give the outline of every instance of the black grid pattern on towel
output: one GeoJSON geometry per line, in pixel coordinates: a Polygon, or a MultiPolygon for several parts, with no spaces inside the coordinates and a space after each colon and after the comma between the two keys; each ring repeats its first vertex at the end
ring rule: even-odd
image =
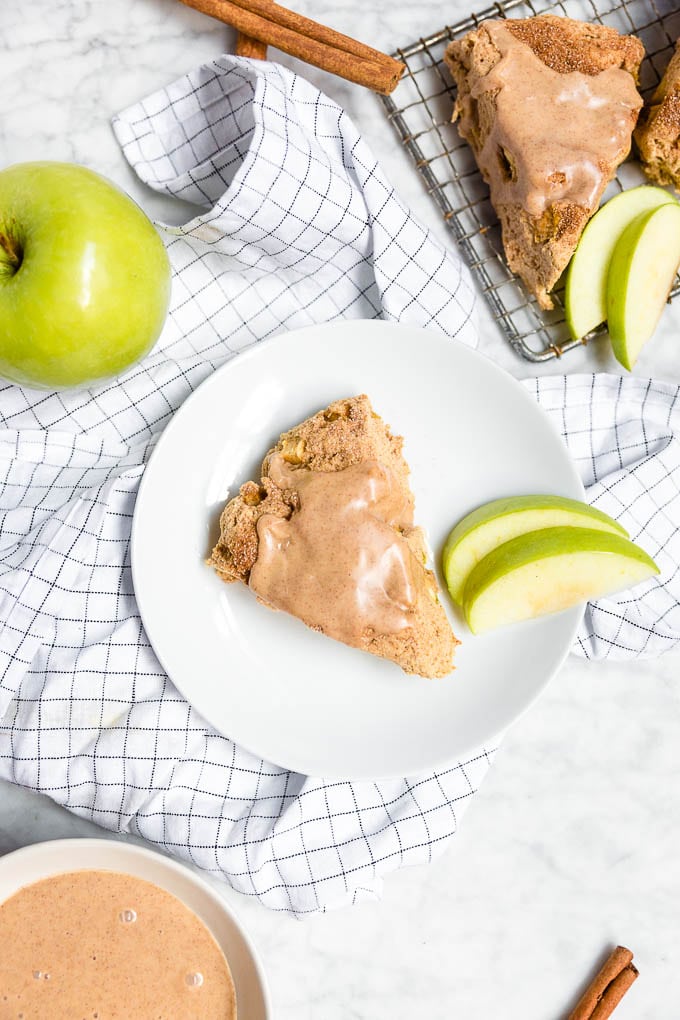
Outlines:
{"type": "Polygon", "coordinates": [[[565,441],[586,486],[589,502],[620,522],[635,541],[653,558],[660,570],[659,576],[632,589],[589,603],[574,651],[587,657],[623,659],[659,655],[677,646],[680,634],[680,387],[669,383],[638,378],[591,374],[548,377],[527,382],[565,441]]]}
{"type": "Polygon", "coordinates": [[[256,758],[210,730],[174,689],[152,652],[137,613],[130,570],[129,535],[137,487],[157,435],[188,394],[221,363],[253,343],[287,329],[340,318],[385,318],[427,326],[474,344],[473,290],[457,256],[444,252],[401,204],[344,112],[307,83],[278,67],[223,57],[123,113],[114,126],[128,159],[149,185],[197,204],[200,213],[185,227],[164,230],[174,272],[171,316],[157,349],[120,379],[80,393],[37,393],[4,384],[0,396],[0,775],[39,791],[110,829],[136,832],[164,849],[184,857],[273,908],[303,914],[378,894],[381,875],[400,865],[429,860],[455,831],[458,819],[489,765],[485,750],[433,777],[377,783],[332,783],[292,774],[256,758]]]}

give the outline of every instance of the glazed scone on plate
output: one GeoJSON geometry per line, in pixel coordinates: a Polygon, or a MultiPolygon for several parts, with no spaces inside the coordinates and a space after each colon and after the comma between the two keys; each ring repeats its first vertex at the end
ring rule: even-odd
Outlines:
{"type": "Polygon", "coordinates": [[[502,227],[503,244],[509,267],[519,275],[544,309],[553,308],[551,292],[571,258],[586,223],[596,211],[605,188],[629,152],[632,133],[643,102],[635,86],[644,48],[637,38],[621,35],[612,28],[551,15],[543,15],[526,19],[486,20],[474,31],[450,43],[444,57],[458,88],[453,117],[463,138],[471,145],[502,227]]]}
{"type": "Polygon", "coordinates": [[[634,135],[644,170],[651,179],[661,185],[671,185],[680,192],[680,40],[678,40],[674,54],[648,106],[644,108],[634,135]]]}
{"type": "Polygon", "coordinates": [[[426,566],[427,554],[424,533],[413,524],[414,500],[409,483],[409,469],[402,452],[403,438],[394,435],[374,411],[366,395],[336,401],[281,436],[263,460],[260,482],[247,481],[221,512],[219,537],[209,561],[224,582],[245,582],[264,605],[290,613],[315,630],[398,664],[406,672],[428,677],[443,677],[453,670],[453,654],[457,643],[439,598],[435,576],[426,566]]]}

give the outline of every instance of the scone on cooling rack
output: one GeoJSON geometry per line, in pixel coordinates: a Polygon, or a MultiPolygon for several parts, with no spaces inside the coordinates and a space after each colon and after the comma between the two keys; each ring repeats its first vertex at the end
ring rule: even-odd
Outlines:
{"type": "Polygon", "coordinates": [[[471,145],[481,172],[490,189],[490,200],[501,222],[504,251],[510,268],[520,276],[543,309],[553,308],[551,292],[571,258],[586,223],[596,211],[605,188],[630,150],[631,138],[642,102],[636,86],[644,49],[639,40],[608,27],[551,15],[528,18],[486,20],[475,30],[450,43],[444,57],[458,88],[453,116],[461,134],[471,145]]]}
{"type": "Polygon", "coordinates": [[[634,135],[644,170],[651,179],[661,185],[671,185],[680,192],[680,40],[678,40],[674,54],[658,87],[642,113],[634,135]]]}

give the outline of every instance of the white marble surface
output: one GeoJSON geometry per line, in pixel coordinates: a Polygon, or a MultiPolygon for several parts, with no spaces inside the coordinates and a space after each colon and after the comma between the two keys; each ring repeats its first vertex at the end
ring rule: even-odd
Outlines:
{"type": "MultiPolygon", "coordinates": [[[[466,814],[462,829],[445,855],[429,867],[401,872],[388,879],[383,902],[299,923],[271,913],[228,890],[224,893],[245,921],[262,952],[279,1020],[397,1020],[459,1017],[463,1020],[558,1020],[569,1007],[595,963],[613,942],[633,947],[642,976],[616,1013],[623,1020],[664,1020],[677,1017],[680,1001],[680,946],[677,904],[680,891],[680,740],[679,653],[654,662],[627,664],[589,664],[571,657],[543,697],[510,733],[488,778],[466,814]]],[[[156,217],[179,220],[183,214],[143,188],[125,165],[109,128],[112,113],[234,44],[231,31],[172,0],[37,0],[29,6],[5,2],[0,4],[0,165],[27,159],[66,159],[88,164],[119,181],[156,217]]],[[[297,8],[387,49],[430,31],[470,10],[470,0],[451,0],[445,15],[436,0],[331,4],[328,0],[297,0],[297,8]]],[[[373,96],[314,70],[307,75],[348,109],[372,144],[402,196],[445,239],[445,231],[373,96]]],[[[107,835],[34,794],[0,785],[0,853],[40,840],[75,835],[107,835]]],[[[636,373],[680,381],[680,301],[637,366],[636,373]]],[[[541,371],[617,370],[605,343],[572,354],[541,371]]],[[[532,370],[511,352],[482,308],[482,348],[520,378],[532,370]]]]}

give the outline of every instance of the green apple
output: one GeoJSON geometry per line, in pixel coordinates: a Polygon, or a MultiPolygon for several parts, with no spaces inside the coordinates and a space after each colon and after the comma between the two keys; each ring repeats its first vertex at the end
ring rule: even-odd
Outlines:
{"type": "Polygon", "coordinates": [[[477,564],[467,580],[463,598],[463,609],[470,628],[476,634],[512,623],[559,611],[588,600],[629,588],[659,573],[654,561],[641,549],[622,535],[590,528],[556,527],[526,533],[495,548],[477,564]]]}
{"type": "Polygon", "coordinates": [[[633,367],[644,344],[652,337],[667,301],[680,261],[680,203],[673,202],[641,215],[626,228],[617,243],[610,262],[607,281],[607,320],[613,351],[619,362],[630,371],[633,367]]]}
{"type": "Polygon", "coordinates": [[[89,169],[73,164],[39,162],[16,164],[0,172],[0,376],[29,387],[52,389],[79,386],[120,373],[148,352],[160,334],[167,312],[170,293],[170,266],[165,248],[153,224],[135,203],[115,185],[89,169]]]}
{"type": "Polygon", "coordinates": [[[566,279],[565,298],[565,308],[567,324],[573,339],[580,339],[604,322],[607,316],[606,284],[609,265],[615,247],[625,228],[642,213],[676,201],[666,190],[655,186],[643,185],[621,193],[604,204],[587,224],[570,263],[566,279]]]}
{"type": "Polygon", "coordinates": [[[443,572],[449,592],[456,603],[461,604],[466,579],[478,562],[497,546],[524,533],[545,528],[572,526],[610,531],[628,537],[627,531],[609,516],[585,503],[568,498],[548,495],[529,495],[497,499],[485,504],[464,517],[449,534],[442,556],[443,572]]]}

